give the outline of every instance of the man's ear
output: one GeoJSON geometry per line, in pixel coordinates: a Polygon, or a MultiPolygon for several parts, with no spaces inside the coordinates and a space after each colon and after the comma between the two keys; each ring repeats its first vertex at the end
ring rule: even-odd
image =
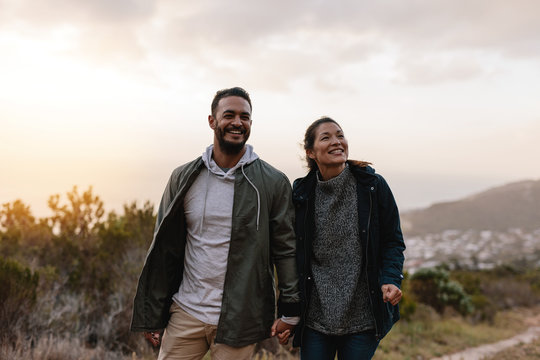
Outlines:
{"type": "Polygon", "coordinates": [[[211,115],[208,116],[208,121],[210,128],[215,130],[216,126],[216,122],[215,118],[211,115]]]}

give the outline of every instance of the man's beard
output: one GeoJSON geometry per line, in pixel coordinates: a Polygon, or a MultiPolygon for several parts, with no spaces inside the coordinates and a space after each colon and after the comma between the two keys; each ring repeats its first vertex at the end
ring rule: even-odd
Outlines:
{"type": "Polygon", "coordinates": [[[229,142],[224,139],[225,131],[218,126],[215,130],[216,138],[217,136],[219,146],[222,151],[227,154],[231,155],[235,155],[239,153],[243,150],[246,143],[249,137],[249,132],[243,129],[244,133],[244,140],[239,143],[235,143],[229,142]]]}

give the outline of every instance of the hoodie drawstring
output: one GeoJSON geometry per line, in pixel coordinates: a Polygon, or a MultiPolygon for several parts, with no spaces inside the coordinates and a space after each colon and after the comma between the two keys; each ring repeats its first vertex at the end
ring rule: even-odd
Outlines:
{"type": "Polygon", "coordinates": [[[203,230],[204,220],[205,216],[206,206],[208,190],[209,184],[208,186],[210,174],[210,171],[207,167],[207,174],[206,185],[205,196],[203,204],[202,218],[200,224],[200,230],[199,232],[202,236],[203,230]]]}
{"type": "Polygon", "coordinates": [[[257,196],[257,202],[258,200],[257,207],[257,214],[256,227],[257,231],[259,230],[259,226],[260,208],[261,204],[260,203],[260,196],[259,192],[257,188],[247,176],[244,171],[244,164],[242,164],[241,169],[242,173],[250,185],[255,189],[257,196]]]}

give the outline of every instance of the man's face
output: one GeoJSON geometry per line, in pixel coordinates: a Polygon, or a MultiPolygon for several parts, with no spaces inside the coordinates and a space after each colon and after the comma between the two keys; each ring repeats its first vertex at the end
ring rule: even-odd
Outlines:
{"type": "Polygon", "coordinates": [[[244,146],[248,139],[250,134],[251,120],[251,109],[249,104],[244,98],[236,96],[230,96],[221,99],[219,102],[215,112],[215,117],[212,115],[209,116],[209,126],[213,129],[220,148],[223,152],[230,154],[236,154],[243,150],[244,146]]]}

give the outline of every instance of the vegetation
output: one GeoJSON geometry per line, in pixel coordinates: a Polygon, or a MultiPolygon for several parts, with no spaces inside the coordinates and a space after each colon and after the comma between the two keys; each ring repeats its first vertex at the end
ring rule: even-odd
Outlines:
{"type": "MultiPolygon", "coordinates": [[[[156,351],[138,334],[130,334],[129,329],[135,287],[153,231],[155,219],[153,206],[149,202],[139,205],[135,202],[124,205],[122,213],[104,211],[103,201],[89,188],[81,193],[75,186],[65,197],[54,195],[49,198],[50,217],[36,219],[28,206],[19,199],[2,205],[0,214],[0,358],[48,360],[87,359],[155,359],[156,351]]],[[[411,275],[406,274],[403,284],[404,297],[401,303],[402,319],[381,343],[375,359],[426,359],[480,344],[509,337],[528,327],[525,320],[540,302],[540,269],[521,266],[503,266],[487,271],[450,270],[446,267],[420,270],[411,275]]],[[[273,339],[261,344],[256,359],[298,358],[297,350],[281,347],[273,339]]]]}
{"type": "Polygon", "coordinates": [[[421,269],[412,276],[410,282],[410,286],[412,293],[417,297],[418,301],[430,306],[440,313],[449,307],[464,315],[470,314],[473,310],[473,306],[470,297],[464,291],[462,286],[458,282],[450,280],[449,272],[442,268],[429,268],[425,269],[421,269]]]}
{"type": "MultiPolygon", "coordinates": [[[[468,348],[496,342],[513,336],[526,330],[529,326],[526,320],[539,313],[540,307],[513,309],[499,312],[495,315],[492,323],[481,322],[473,323],[467,318],[452,313],[440,314],[426,305],[420,304],[410,321],[400,321],[381,342],[374,358],[376,360],[426,360],[464,350],[468,348]]],[[[515,356],[506,358],[511,360],[521,359],[520,357],[515,356]]]]}
{"type": "Polygon", "coordinates": [[[153,351],[137,336],[130,334],[129,327],[135,286],[153,230],[154,218],[154,207],[148,203],[139,206],[135,203],[125,205],[121,215],[111,212],[105,216],[101,199],[92,193],[92,188],[80,193],[75,186],[67,195],[67,202],[58,195],[50,196],[49,205],[53,216],[35,220],[28,206],[19,200],[3,205],[0,215],[0,252],[2,260],[0,266],[0,358],[19,359],[82,359],[86,358],[117,359],[136,353],[143,357],[152,355],[153,351]]]}

